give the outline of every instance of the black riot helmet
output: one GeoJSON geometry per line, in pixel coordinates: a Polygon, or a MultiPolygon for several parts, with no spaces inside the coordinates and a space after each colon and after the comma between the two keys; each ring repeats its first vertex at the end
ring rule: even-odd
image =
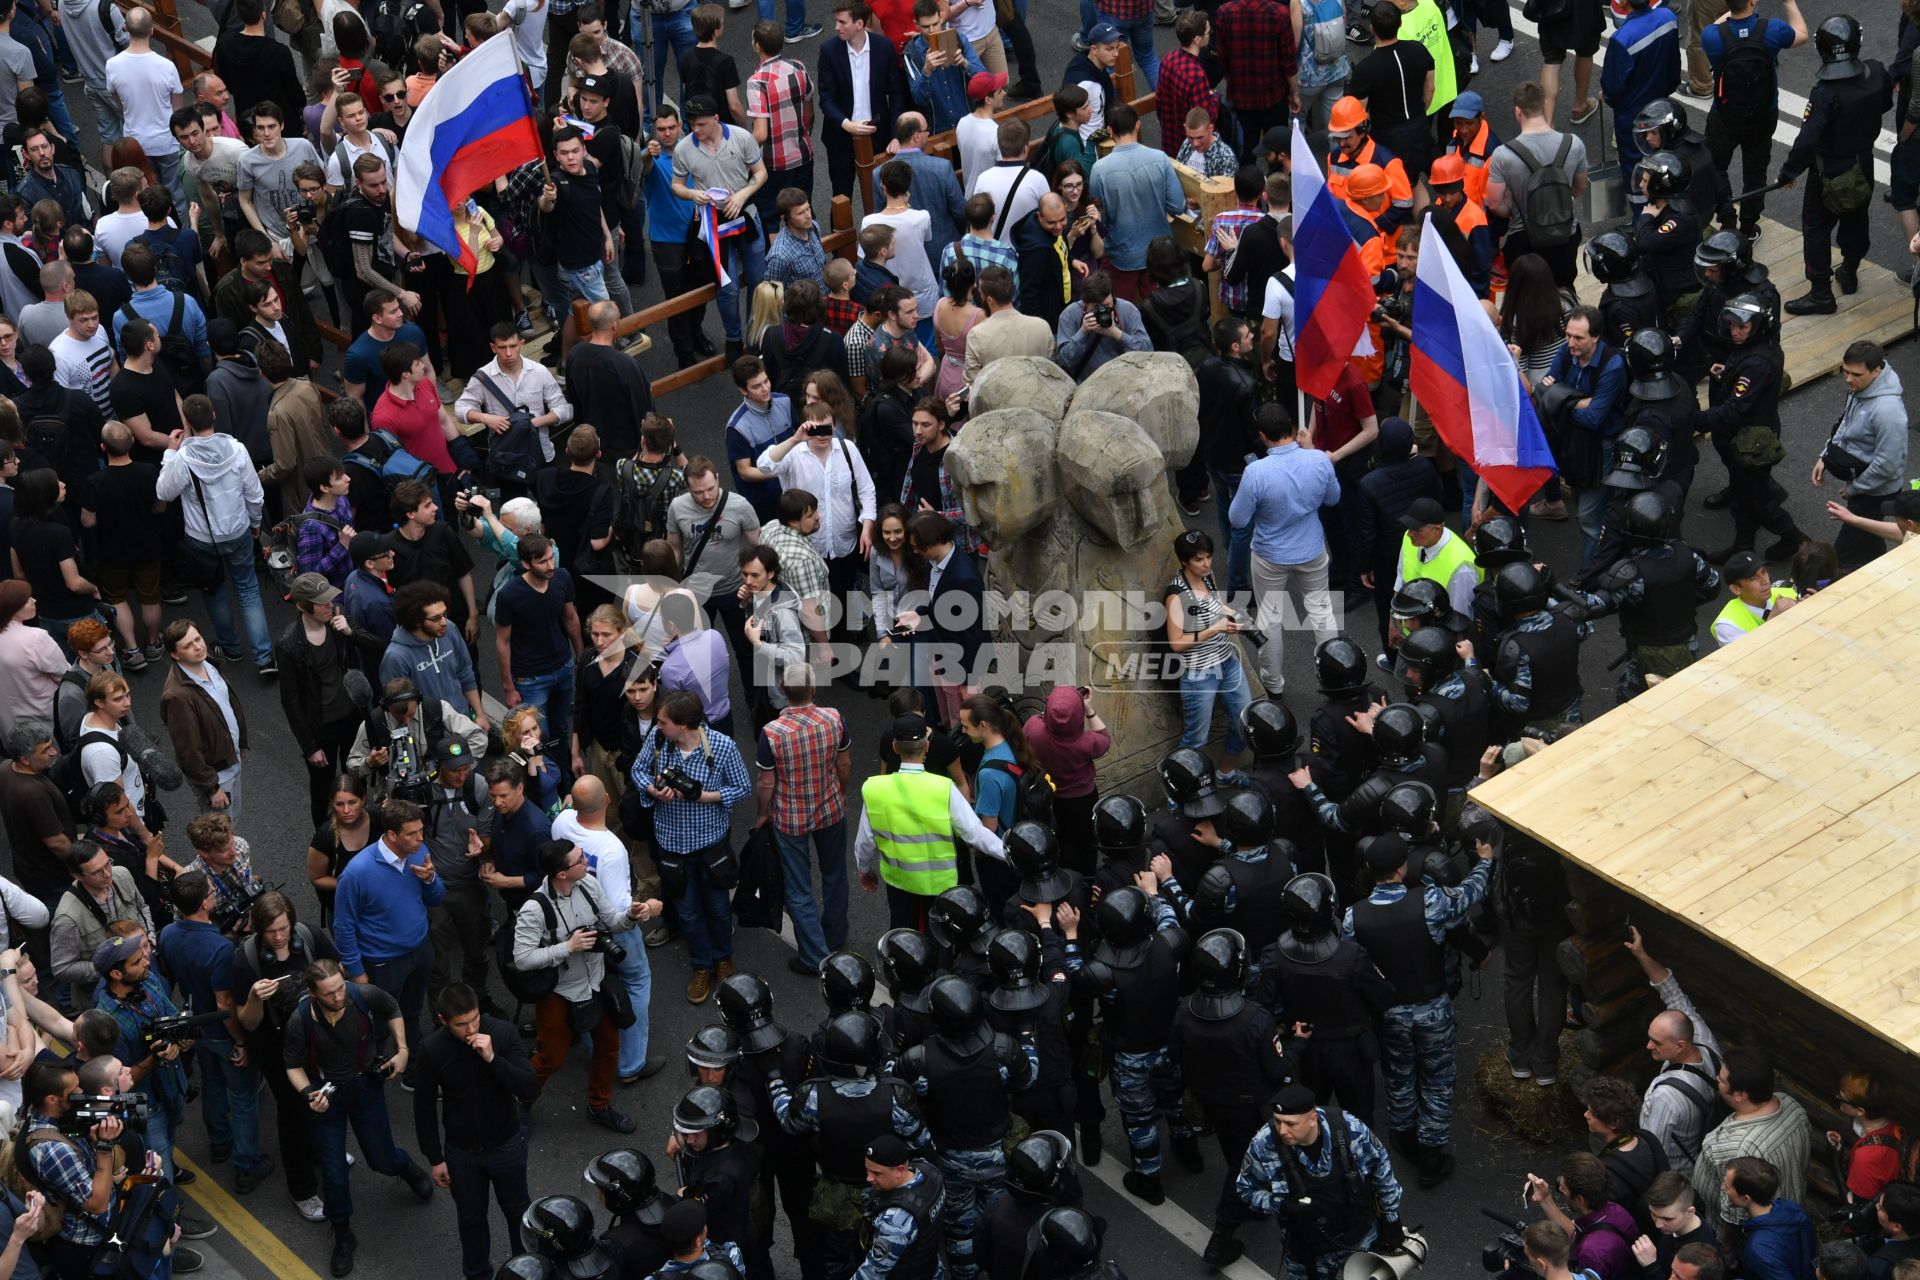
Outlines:
{"type": "Polygon", "coordinates": [[[1648,490],[1664,472],[1667,458],[1667,444],[1646,428],[1636,426],[1624,430],[1616,440],[1614,469],[1605,478],[1605,485],[1624,490],[1648,490]]]}
{"type": "Polygon", "coordinates": [[[1379,819],[1384,831],[1397,833],[1412,841],[1424,840],[1432,833],[1439,806],[1433,787],[1418,781],[1403,781],[1388,789],[1381,799],[1379,807],[1379,819]]]}
{"type": "Polygon", "coordinates": [[[1124,852],[1138,849],[1146,843],[1147,817],[1144,805],[1135,797],[1121,794],[1102,797],[1094,807],[1093,819],[1095,844],[1102,852],[1124,852]]]}
{"type": "Polygon", "coordinates": [[[1056,903],[1067,897],[1072,888],[1072,878],[1060,868],[1059,846],[1054,830],[1045,824],[1034,820],[1022,820],[1014,824],[1005,837],[1004,842],[1007,859],[1020,878],[1018,894],[1027,903],[1056,903]]]}
{"type": "Polygon", "coordinates": [[[1687,131],[1688,121],[1684,108],[1670,98],[1660,97],[1650,102],[1640,110],[1633,123],[1633,134],[1642,154],[1649,154],[1673,147],[1687,131]]]}
{"type": "Polygon", "coordinates": [[[943,975],[935,980],[930,993],[931,1017],[935,1033],[954,1051],[963,1055],[974,1053],[992,1044],[993,1032],[986,1018],[986,1009],[979,992],[970,980],[954,975],[943,975]]]}
{"type": "Polygon", "coordinates": [[[1171,752],[1160,761],[1159,772],[1168,800],[1177,806],[1182,816],[1195,820],[1214,817],[1221,812],[1223,802],[1218,793],[1216,770],[1211,760],[1197,749],[1182,747],[1171,752]]]}
{"type": "Polygon", "coordinates": [[[1584,254],[1590,272],[1613,291],[1615,296],[1625,298],[1641,296],[1652,292],[1654,287],[1650,278],[1641,272],[1637,244],[1630,236],[1618,231],[1609,231],[1596,236],[1585,245],[1584,254]]]}
{"type": "Polygon", "coordinates": [[[1125,885],[1104,894],[1093,911],[1100,940],[1095,954],[1109,964],[1117,962],[1128,968],[1143,958],[1155,925],[1147,897],[1137,886],[1125,885]]]}
{"type": "Polygon", "coordinates": [[[523,1253],[509,1258],[495,1271],[494,1280],[567,1280],[562,1271],[547,1259],[537,1254],[523,1253]]]}
{"type": "Polygon", "coordinates": [[[1217,928],[1203,935],[1195,944],[1189,964],[1197,982],[1197,992],[1189,999],[1189,1008],[1195,1016],[1207,1021],[1220,1021],[1234,1016],[1244,1005],[1248,966],[1247,946],[1244,935],[1232,928],[1217,928]]]}
{"type": "Polygon", "coordinates": [[[1394,617],[1415,620],[1426,626],[1440,627],[1457,634],[1464,632],[1470,624],[1468,618],[1453,609],[1445,585],[1431,578],[1417,578],[1404,584],[1391,598],[1390,610],[1394,617]]]}
{"type": "Polygon", "coordinates": [[[635,1149],[616,1149],[597,1156],[588,1165],[583,1175],[586,1182],[600,1192],[609,1211],[617,1215],[631,1215],[644,1225],[657,1225],[671,1200],[659,1191],[654,1164],[647,1155],[635,1149]]]}
{"type": "Polygon", "coordinates": [[[1521,561],[1531,562],[1532,554],[1527,544],[1524,527],[1514,518],[1507,516],[1495,516],[1481,524],[1473,536],[1476,565],[1483,570],[1496,570],[1504,565],[1521,561]]]}
{"type": "Polygon", "coordinates": [[[722,1018],[739,1036],[745,1053],[757,1053],[775,1047],[786,1038],[786,1030],[774,1019],[771,993],[764,981],[751,973],[737,972],[720,981],[717,1000],[722,1018]]]}
{"type": "Polygon", "coordinates": [[[1752,264],[1751,243],[1735,230],[1721,229],[1704,238],[1695,250],[1693,262],[1696,277],[1703,287],[1725,289],[1732,287],[1742,279],[1752,264]],[[1718,281],[1710,278],[1706,273],[1710,268],[1719,271],[1718,281]]]}
{"type": "Polygon", "coordinates": [[[1815,34],[1815,41],[1822,65],[1817,79],[1828,80],[1851,78],[1863,73],[1864,67],[1859,57],[1862,46],[1862,28],[1860,23],[1849,15],[1842,14],[1827,19],[1821,23],[1815,34]]]}
{"type": "Polygon", "coordinates": [[[1026,1276],[1071,1277],[1100,1261],[1101,1233],[1096,1220],[1083,1209],[1063,1206],[1048,1210],[1028,1233],[1026,1276]]]}
{"type": "Polygon", "coordinates": [[[1357,692],[1367,685],[1368,656],[1356,644],[1342,635],[1318,643],[1314,654],[1315,671],[1319,691],[1325,696],[1341,696],[1357,692]]]}
{"type": "Polygon", "coordinates": [[[822,992],[829,1015],[858,1011],[864,1012],[870,1008],[875,985],[875,973],[869,962],[853,952],[840,951],[826,955],[820,970],[822,992]]]}
{"type": "Polygon", "coordinates": [[[1421,759],[1426,740],[1426,721],[1413,705],[1405,702],[1389,704],[1375,714],[1371,735],[1377,758],[1382,766],[1389,768],[1403,767],[1421,759]]]}
{"type": "Polygon", "coordinates": [[[1229,916],[1229,903],[1235,893],[1231,876],[1223,865],[1215,864],[1203,873],[1192,894],[1193,910],[1192,915],[1195,923],[1211,926],[1225,921],[1229,916]]]}
{"type": "Polygon", "coordinates": [[[996,986],[988,995],[988,1002],[994,1009],[1008,1013],[1025,1012],[1045,1004],[1048,998],[1048,987],[1041,979],[1042,956],[1038,937],[1024,929],[1008,929],[1000,930],[989,945],[987,955],[988,966],[996,986]]]}
{"type": "Polygon", "coordinates": [[[1274,838],[1277,828],[1278,816],[1272,801],[1265,793],[1252,789],[1234,791],[1226,801],[1224,811],[1214,821],[1215,828],[1238,849],[1252,849],[1266,844],[1274,838]]]}
{"type": "Polygon", "coordinates": [[[1290,757],[1299,747],[1300,736],[1297,720],[1284,703],[1272,698],[1262,698],[1248,704],[1241,712],[1239,723],[1242,734],[1251,746],[1256,759],[1267,760],[1290,757]]]}
{"type": "Polygon", "coordinates": [[[1665,399],[1687,390],[1689,385],[1675,373],[1676,360],[1671,340],[1667,333],[1657,328],[1648,327],[1636,330],[1626,342],[1624,354],[1630,378],[1628,390],[1631,395],[1643,400],[1665,399]]]}
{"type": "Polygon", "coordinates": [[[565,1264],[582,1258],[598,1246],[593,1213],[584,1200],[572,1195],[556,1195],[535,1199],[523,1213],[521,1225],[529,1248],[547,1261],[565,1264]]]}
{"type": "Polygon", "coordinates": [[[739,1272],[726,1258],[706,1257],[694,1262],[682,1273],[686,1280],[742,1280],[739,1272]]]}
{"type": "Polygon", "coordinates": [[[1281,902],[1281,912],[1290,932],[1297,937],[1309,939],[1325,937],[1333,933],[1337,922],[1338,895],[1332,880],[1325,874],[1315,872],[1295,876],[1285,886],[1281,902]]]}
{"type": "Polygon", "coordinates": [[[1687,195],[1691,178],[1691,167],[1685,159],[1672,152],[1663,150],[1644,156],[1640,163],[1640,171],[1645,177],[1645,193],[1649,199],[1669,200],[1687,195]]]}
{"type": "Polygon", "coordinates": [[[927,908],[927,926],[935,941],[950,950],[970,949],[976,954],[983,954],[991,931],[991,913],[985,898],[972,886],[956,886],[943,892],[927,908]]]}
{"type": "Polygon", "coordinates": [[[938,968],[932,945],[924,933],[911,929],[892,929],[881,937],[876,948],[880,966],[886,977],[893,1002],[920,1014],[927,1012],[927,988],[938,968]]]}
{"type": "Polygon", "coordinates": [[[862,1079],[876,1074],[883,1064],[884,1052],[881,1027],[873,1014],[862,1011],[849,1011],[836,1014],[828,1023],[822,1041],[821,1060],[830,1075],[843,1079],[862,1079]]]}
{"type": "Polygon", "coordinates": [[[1412,685],[1408,678],[1410,671],[1419,675],[1417,689],[1429,690],[1460,667],[1461,660],[1454,646],[1456,642],[1452,634],[1442,629],[1423,627],[1402,639],[1396,657],[1396,674],[1404,681],[1412,685]]]}
{"type": "Polygon", "coordinates": [[[1504,567],[1495,575],[1494,586],[1495,601],[1503,621],[1511,622],[1521,616],[1545,609],[1549,599],[1549,582],[1532,563],[1516,563],[1504,567]]]}
{"type": "Polygon", "coordinates": [[[1628,541],[1643,545],[1662,545],[1673,537],[1676,520],[1674,509],[1666,497],[1653,489],[1634,494],[1627,503],[1621,521],[1621,535],[1628,541]]]}
{"type": "Polygon", "coordinates": [[[700,1133],[709,1134],[710,1147],[722,1145],[736,1137],[743,1141],[753,1141],[758,1135],[757,1125],[752,1118],[739,1115],[728,1092],[715,1086],[701,1085],[688,1091],[675,1106],[672,1121],[675,1133],[684,1136],[700,1133]]]}
{"type": "Polygon", "coordinates": [[[1041,1203],[1053,1203],[1066,1193],[1066,1182],[1073,1165],[1073,1146],[1070,1138],[1060,1131],[1043,1129],[1032,1132],[1008,1153],[1006,1163],[1006,1180],[1009,1191],[1018,1196],[1041,1203]]]}
{"type": "Polygon", "coordinates": [[[723,1024],[709,1024],[696,1031],[686,1044],[686,1055],[690,1072],[697,1078],[698,1069],[730,1070],[742,1056],[741,1038],[732,1028],[723,1024]]]}
{"type": "Polygon", "coordinates": [[[1750,293],[1743,293],[1728,300],[1722,307],[1719,318],[1719,325],[1722,336],[1729,341],[1737,341],[1732,335],[1732,325],[1739,324],[1752,326],[1744,345],[1762,341],[1774,328],[1774,317],[1771,309],[1760,296],[1750,293]]]}

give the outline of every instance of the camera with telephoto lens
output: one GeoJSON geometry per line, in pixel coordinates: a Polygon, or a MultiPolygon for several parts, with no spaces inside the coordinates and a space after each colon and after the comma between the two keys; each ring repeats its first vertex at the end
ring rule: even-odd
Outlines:
{"type": "Polygon", "coordinates": [[[1539,1273],[1527,1257],[1522,1237],[1523,1223],[1484,1208],[1480,1212],[1508,1229],[1482,1248],[1481,1265],[1486,1272],[1497,1275],[1504,1273],[1508,1280],[1541,1280],[1539,1273]]]}
{"type": "Polygon", "coordinates": [[[697,800],[705,788],[678,766],[663,766],[655,773],[655,780],[658,785],[678,793],[685,799],[691,801],[697,800]]]}
{"type": "Polygon", "coordinates": [[[624,946],[614,940],[607,932],[595,929],[591,926],[582,926],[574,930],[575,934],[589,930],[597,933],[596,941],[589,947],[588,951],[602,954],[610,961],[616,964],[623,963],[627,956],[627,952],[624,946]]]}
{"type": "Polygon", "coordinates": [[[90,1094],[75,1091],[67,1097],[71,1109],[59,1120],[58,1127],[62,1132],[74,1135],[83,1134],[99,1123],[108,1119],[117,1119],[128,1125],[143,1125],[149,1115],[149,1100],[146,1095],[137,1093],[90,1094]]]}
{"type": "Polygon", "coordinates": [[[1844,1236],[1851,1238],[1864,1238],[1883,1234],[1877,1210],[1877,1200],[1867,1200],[1840,1205],[1828,1214],[1828,1222],[1838,1228],[1844,1236]]]}
{"type": "Polygon", "coordinates": [[[1546,745],[1550,745],[1557,741],[1559,733],[1536,726],[1526,726],[1521,729],[1519,737],[1536,739],[1546,745]]]}
{"type": "Polygon", "coordinates": [[[1237,609],[1227,608],[1224,611],[1226,618],[1240,627],[1239,634],[1245,637],[1256,649],[1264,648],[1268,641],[1268,635],[1256,626],[1253,621],[1237,609]]]}
{"type": "MultiPolygon", "coordinates": [[[[485,498],[491,509],[497,512],[503,499],[502,490],[495,488],[491,488],[474,483],[470,483],[454,491],[456,499],[472,500],[475,494],[485,498]]],[[[458,512],[461,523],[468,528],[477,527],[480,518],[472,509],[458,512]]],[[[529,414],[527,425],[531,426],[531,418],[529,414]]],[[[517,411],[524,414],[526,410],[522,409],[517,411]]]]}
{"type": "Polygon", "coordinates": [[[230,933],[245,926],[255,903],[262,896],[278,886],[261,880],[253,880],[246,883],[244,887],[227,898],[209,914],[210,923],[221,933],[230,933]]]}

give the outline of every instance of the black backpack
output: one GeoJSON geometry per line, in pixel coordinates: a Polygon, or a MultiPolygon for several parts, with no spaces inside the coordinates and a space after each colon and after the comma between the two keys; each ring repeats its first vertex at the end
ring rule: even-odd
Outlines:
{"type": "Polygon", "coordinates": [[[637,560],[646,541],[666,537],[667,530],[665,494],[677,469],[670,458],[661,462],[646,485],[642,485],[639,464],[635,458],[627,457],[615,461],[615,477],[618,494],[618,515],[616,523],[619,539],[630,559],[637,560]]]}
{"type": "Polygon", "coordinates": [[[80,734],[70,750],[56,761],[48,776],[60,789],[73,813],[82,813],[84,799],[92,784],[87,782],[81,764],[81,758],[85,748],[96,743],[108,743],[113,745],[118,753],[120,772],[124,773],[131,756],[118,736],[98,730],[86,730],[80,734]]]}
{"type": "Polygon", "coordinates": [[[356,280],[346,226],[345,209],[350,202],[363,199],[355,187],[350,189],[345,197],[331,206],[327,214],[319,223],[318,238],[322,257],[329,271],[337,281],[350,282],[356,280]]]}
{"type": "Polygon", "coordinates": [[[1756,16],[1743,36],[1725,41],[1719,67],[1714,77],[1715,110],[1727,113],[1724,118],[1731,120],[1771,118],[1774,113],[1778,83],[1777,68],[1772,51],[1766,47],[1765,34],[1768,19],[1756,16]]]}
{"type": "Polygon", "coordinates": [[[1156,325],[1163,331],[1172,351],[1183,356],[1196,371],[1214,354],[1209,342],[1208,325],[1210,310],[1207,292],[1189,281],[1195,301],[1184,317],[1169,317],[1158,301],[1161,295],[1157,292],[1144,298],[1139,305],[1152,316],[1156,325]]]}
{"type": "Polygon", "coordinates": [[[175,250],[179,238],[187,234],[187,230],[172,231],[164,229],[160,231],[146,231],[135,237],[132,243],[140,243],[152,250],[155,256],[156,281],[164,287],[178,294],[198,295],[193,274],[175,250]]]}
{"type": "Polygon", "coordinates": [[[1530,148],[1515,145],[1511,148],[1530,172],[1522,199],[1526,235],[1532,247],[1555,247],[1569,243],[1578,232],[1577,214],[1568,167],[1574,139],[1572,134],[1562,136],[1561,144],[1551,164],[1541,165],[1530,148]]]}
{"type": "Polygon", "coordinates": [[[1054,785],[1045,771],[1029,774],[1019,763],[996,759],[981,762],[980,771],[996,771],[1008,774],[1014,779],[1016,787],[1015,821],[1035,821],[1051,825],[1053,820],[1054,798],[1054,785]]]}
{"type": "MultiPolygon", "coordinates": [[[[517,913],[495,930],[494,945],[497,964],[508,991],[523,1005],[533,1005],[556,989],[561,965],[522,971],[514,966],[517,913]]],[[[545,885],[530,896],[538,903],[545,919],[546,946],[560,941],[558,916],[545,885]]],[[[583,882],[578,887],[586,896],[596,918],[602,914],[602,905],[583,882]]]]}
{"type": "Polygon", "coordinates": [[[69,424],[65,419],[49,415],[40,415],[32,418],[25,424],[24,433],[28,460],[37,455],[40,461],[58,471],[65,470],[59,465],[66,460],[66,441],[69,424]]]}
{"type": "Polygon", "coordinates": [[[440,30],[441,22],[423,0],[369,0],[360,12],[374,40],[374,51],[380,60],[392,67],[406,67],[414,65],[412,46],[417,37],[440,30]]]}
{"type": "MultiPolygon", "coordinates": [[[[169,373],[179,394],[183,397],[197,392],[204,386],[205,374],[193,343],[185,329],[183,321],[187,298],[182,291],[172,290],[173,307],[166,326],[160,327],[160,346],[156,362],[169,373]]],[[[126,320],[145,319],[133,308],[130,300],[122,306],[121,314],[126,320]]]]}

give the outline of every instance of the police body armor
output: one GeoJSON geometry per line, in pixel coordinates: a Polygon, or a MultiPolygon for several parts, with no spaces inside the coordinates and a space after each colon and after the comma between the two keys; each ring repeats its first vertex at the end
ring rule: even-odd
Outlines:
{"type": "Polygon", "coordinates": [[[622,1217],[610,1225],[603,1239],[616,1259],[619,1274],[623,1276],[651,1276],[673,1257],[673,1250],[656,1230],[630,1218],[622,1217]]]}
{"type": "Polygon", "coordinates": [[[1438,710],[1444,727],[1441,744],[1447,761],[1443,776],[1446,790],[1463,789],[1478,773],[1481,758],[1490,740],[1491,697],[1483,673],[1477,668],[1464,668],[1458,673],[1466,691],[1461,697],[1451,697],[1424,690],[1413,700],[1438,710]]]}
{"type": "Polygon", "coordinates": [[[1138,1053],[1166,1047],[1180,994],[1180,965],[1174,950],[1158,932],[1147,943],[1144,957],[1137,966],[1113,969],[1118,1009],[1109,1006],[1106,1016],[1109,1048],[1123,1052],[1138,1053]]]}
{"type": "Polygon", "coordinates": [[[872,1221],[888,1208],[902,1208],[914,1221],[916,1228],[914,1239],[889,1272],[889,1280],[932,1280],[938,1274],[944,1245],[942,1223],[944,1177],[929,1159],[914,1159],[913,1166],[920,1177],[914,1182],[891,1191],[868,1191],[867,1196],[868,1218],[859,1235],[863,1249],[871,1247],[872,1221]]]}
{"type": "Polygon", "coordinates": [[[1216,850],[1193,839],[1192,832],[1197,820],[1186,817],[1177,810],[1164,808],[1150,819],[1149,841],[1167,854],[1173,863],[1175,876],[1183,886],[1196,886],[1200,878],[1218,855],[1216,850]]]}
{"type": "Polygon", "coordinates": [[[1291,785],[1288,776],[1294,766],[1290,760],[1255,760],[1247,769],[1252,787],[1265,795],[1274,807],[1276,833],[1296,846],[1294,862],[1303,869],[1318,869],[1324,866],[1323,833],[1311,805],[1300,790],[1291,785]]]}
{"type": "Polygon", "coordinates": [[[1379,768],[1355,789],[1340,805],[1342,817],[1347,824],[1349,834],[1355,836],[1378,834],[1383,830],[1379,813],[1382,800],[1393,787],[1405,782],[1421,782],[1439,792],[1448,767],[1448,754],[1437,742],[1427,741],[1422,746],[1420,763],[1416,766],[1379,768]]]}
{"type": "Polygon", "coordinates": [[[1280,904],[1287,885],[1296,871],[1288,855],[1293,852],[1283,840],[1269,843],[1266,859],[1256,863],[1230,857],[1222,859],[1218,866],[1225,870],[1234,887],[1237,904],[1227,923],[1243,934],[1249,954],[1254,955],[1277,938],[1283,926],[1280,904]]]}
{"type": "Polygon", "coordinates": [[[1020,1098],[1054,1089],[1069,1082],[1073,1076],[1074,1051],[1069,1038],[1069,1027],[1076,1015],[1072,1007],[1073,988],[1070,983],[1051,981],[1051,971],[1044,971],[1038,985],[1045,988],[1048,998],[1042,1006],[1014,1015],[991,1007],[987,1011],[989,1024],[1003,1036],[1012,1037],[1022,1028],[1031,1028],[1039,1067],[1031,1085],[1014,1096],[1014,1110],[1018,1113],[1020,1098]]]}
{"type": "Polygon", "coordinates": [[[1583,692],[1579,671],[1579,636],[1574,624],[1556,613],[1547,630],[1524,632],[1510,630],[1501,637],[1495,655],[1495,672],[1505,680],[1510,680],[1517,664],[1510,649],[1525,654],[1530,662],[1531,680],[1530,710],[1521,717],[1521,723],[1553,719],[1563,715],[1583,692]]]}
{"type": "Polygon", "coordinates": [[[1665,148],[1688,163],[1690,185],[1684,198],[1705,232],[1716,213],[1721,175],[1704,135],[1688,127],[1665,148]]]}
{"type": "Polygon", "coordinates": [[[832,1086],[837,1082],[824,1079],[809,1081],[805,1088],[815,1091],[818,1120],[816,1133],[811,1135],[818,1164],[824,1178],[861,1187],[865,1182],[864,1150],[873,1139],[892,1130],[891,1110],[900,1091],[907,1091],[906,1084],[890,1076],[880,1076],[874,1088],[864,1097],[843,1095],[832,1086]]]}
{"type": "Polygon", "coordinates": [[[1628,294],[1610,287],[1604,293],[1599,308],[1602,314],[1603,339],[1608,345],[1617,349],[1623,346],[1632,333],[1644,328],[1658,328],[1664,323],[1664,314],[1659,302],[1658,294],[1647,280],[1645,292],[1628,294]]]}
{"type": "Polygon", "coordinates": [[[1830,104],[1824,131],[1814,144],[1819,160],[1813,169],[1823,177],[1841,172],[1847,159],[1862,164],[1871,177],[1874,146],[1890,102],[1889,75],[1885,66],[1876,60],[1855,58],[1863,72],[1847,78],[1818,80],[1808,96],[1816,102],[1824,95],[1830,104]]]}
{"type": "Polygon", "coordinates": [[[1015,1052],[1011,1038],[996,1034],[987,1046],[967,1056],[957,1054],[936,1034],[921,1045],[927,1088],[924,1100],[924,1115],[937,1147],[943,1151],[976,1150],[998,1145],[1010,1130],[1009,1096],[1000,1078],[1000,1063],[1015,1052]]]}
{"type": "Polygon", "coordinates": [[[1260,954],[1260,993],[1277,1017],[1283,1017],[1287,1023],[1302,1022],[1312,1025],[1314,1044],[1352,1039],[1369,1033],[1372,1016],[1360,992],[1356,977],[1368,960],[1358,944],[1342,938],[1332,952],[1321,958],[1316,951],[1296,945],[1290,935],[1283,935],[1279,942],[1260,954]]]}
{"type": "Polygon", "coordinates": [[[1699,593],[1695,585],[1694,554],[1685,544],[1675,543],[1667,557],[1637,555],[1630,558],[1644,584],[1638,605],[1621,608],[1622,626],[1630,645],[1666,646],[1685,645],[1696,636],[1696,612],[1699,593]]]}
{"type": "Polygon", "coordinates": [[[1352,907],[1354,936],[1393,987],[1400,1004],[1420,1004],[1447,993],[1445,949],[1433,941],[1425,917],[1424,893],[1418,884],[1409,884],[1401,900],[1386,905],[1363,900],[1352,907]]]}
{"type": "Polygon", "coordinates": [[[1275,1028],[1270,1012],[1249,1001],[1227,1019],[1213,1020],[1181,1014],[1181,1069],[1183,1082],[1207,1108],[1229,1110],[1257,1109],[1275,1089],[1257,1063],[1247,1060],[1249,1044],[1269,1045],[1275,1028]]]}
{"type": "Polygon", "coordinates": [[[1698,398],[1690,385],[1686,390],[1664,398],[1648,399],[1630,395],[1622,422],[1622,430],[1639,427],[1647,430],[1667,446],[1666,475],[1681,471],[1698,462],[1698,452],[1693,437],[1693,420],[1698,408],[1698,398]]]}
{"type": "Polygon", "coordinates": [[[1309,1255],[1352,1248],[1364,1238],[1375,1217],[1375,1197],[1354,1163],[1343,1113],[1330,1105],[1322,1109],[1322,1141],[1333,1143],[1333,1155],[1327,1175],[1317,1176],[1310,1172],[1295,1149],[1279,1142],[1277,1149],[1290,1191],[1295,1199],[1310,1199],[1314,1211],[1307,1215],[1287,1217],[1289,1250],[1309,1255]]]}
{"type": "MultiPolygon", "coordinates": [[[[773,1111],[767,1085],[768,1073],[758,1055],[749,1054],[742,1057],[733,1069],[729,1079],[730,1090],[741,1116],[750,1117],[758,1127],[758,1136],[753,1141],[768,1152],[768,1158],[782,1164],[792,1160],[811,1161],[810,1149],[805,1138],[788,1134],[779,1123],[773,1111]],[[742,1099],[751,1104],[742,1108],[742,1099]]],[[[806,1080],[811,1074],[812,1046],[808,1038],[797,1032],[790,1032],[776,1048],[781,1073],[786,1080],[806,1080]]]]}
{"type": "MultiPolygon", "coordinates": [[[[1719,321],[1720,313],[1727,302],[1742,294],[1751,294],[1761,299],[1774,317],[1785,317],[1781,297],[1765,266],[1755,263],[1729,284],[1704,286],[1694,307],[1681,327],[1683,374],[1697,382],[1714,363],[1724,363],[1729,355],[1739,348],[1722,332],[1719,321]]],[[[1763,341],[1777,344],[1779,339],[1776,327],[1763,341]]],[[[1698,403],[1689,397],[1687,405],[1690,411],[1698,403]]]]}
{"type": "Polygon", "coordinates": [[[1316,782],[1330,799],[1343,800],[1367,775],[1374,763],[1370,738],[1347,723],[1347,716],[1367,709],[1378,694],[1372,687],[1366,687],[1350,694],[1331,696],[1314,712],[1310,720],[1311,751],[1306,762],[1316,782]]]}

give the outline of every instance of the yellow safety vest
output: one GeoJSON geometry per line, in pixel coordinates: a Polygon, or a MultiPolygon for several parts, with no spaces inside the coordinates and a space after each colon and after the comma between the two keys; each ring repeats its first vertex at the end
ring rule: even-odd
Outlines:
{"type": "Polygon", "coordinates": [[[1444,589],[1450,589],[1450,581],[1462,565],[1472,566],[1476,581],[1484,581],[1484,574],[1477,564],[1472,550],[1461,537],[1448,528],[1437,548],[1437,553],[1430,559],[1422,559],[1421,549],[1412,543],[1410,535],[1403,535],[1400,560],[1400,574],[1403,585],[1422,578],[1434,580],[1444,589]]]}
{"type": "MultiPolygon", "coordinates": [[[[1755,616],[1751,608],[1737,596],[1729,600],[1715,620],[1716,627],[1719,622],[1729,622],[1743,633],[1757,630],[1766,619],[1755,616]]],[[[1797,591],[1789,586],[1776,586],[1771,589],[1768,605],[1769,615],[1781,599],[1799,599],[1797,591]]]]}
{"type": "Polygon", "coordinates": [[[953,837],[950,804],[953,785],[949,778],[926,773],[919,765],[904,765],[897,773],[869,777],[862,789],[868,823],[878,848],[880,877],[891,886],[916,895],[935,896],[957,885],[957,854],[953,837]]]}

